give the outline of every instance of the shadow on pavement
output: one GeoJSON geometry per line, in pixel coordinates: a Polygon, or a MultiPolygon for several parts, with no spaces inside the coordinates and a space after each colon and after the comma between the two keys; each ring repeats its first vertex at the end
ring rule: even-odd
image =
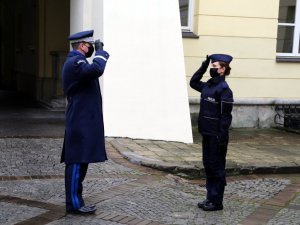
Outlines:
{"type": "Polygon", "coordinates": [[[0,137],[63,137],[64,131],[64,112],[60,111],[53,111],[46,109],[42,107],[34,100],[13,91],[6,91],[0,90],[0,137]]]}

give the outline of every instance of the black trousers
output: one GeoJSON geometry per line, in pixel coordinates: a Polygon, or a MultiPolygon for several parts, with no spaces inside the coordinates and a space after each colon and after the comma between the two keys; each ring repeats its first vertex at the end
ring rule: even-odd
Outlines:
{"type": "Polygon", "coordinates": [[[202,143],[203,155],[203,164],[205,169],[206,177],[206,184],[207,194],[206,198],[215,204],[222,204],[223,200],[224,192],[226,184],[226,174],[225,170],[228,139],[221,145],[219,141],[216,137],[212,136],[203,135],[202,143]]]}
{"type": "Polygon", "coordinates": [[[82,183],[86,175],[88,167],[88,164],[85,164],[77,163],[75,164],[66,164],[65,171],[65,185],[66,205],[66,210],[71,210],[78,209],[83,206],[84,206],[84,201],[82,197],[82,193],[83,189],[82,183]]]}

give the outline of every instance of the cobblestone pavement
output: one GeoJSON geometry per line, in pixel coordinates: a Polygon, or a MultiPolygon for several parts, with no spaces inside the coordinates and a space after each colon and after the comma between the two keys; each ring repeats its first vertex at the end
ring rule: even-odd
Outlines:
{"type": "Polygon", "coordinates": [[[289,175],[253,175],[229,177],[225,193],[224,210],[215,212],[205,212],[197,208],[197,202],[203,200],[205,195],[204,179],[189,180],[159,171],[133,164],[124,159],[111,144],[114,139],[107,138],[107,147],[110,160],[101,164],[91,164],[88,171],[88,175],[84,183],[84,195],[86,202],[96,204],[98,209],[96,214],[92,216],[80,216],[66,215],[64,207],[64,181],[63,176],[64,166],[58,163],[63,139],[59,138],[0,138],[0,224],[46,224],[57,225],[64,224],[141,225],[177,224],[175,225],[227,224],[231,225],[238,224],[275,224],[299,224],[300,218],[300,179],[299,174],[289,175]]]}

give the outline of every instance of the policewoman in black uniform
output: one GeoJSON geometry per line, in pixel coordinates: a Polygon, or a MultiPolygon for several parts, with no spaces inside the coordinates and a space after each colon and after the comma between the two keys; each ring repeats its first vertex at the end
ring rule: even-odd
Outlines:
{"type": "Polygon", "coordinates": [[[67,213],[82,214],[88,214],[93,213],[97,210],[94,205],[85,205],[82,195],[83,188],[82,183],[86,175],[89,163],[104,162],[107,158],[105,147],[104,130],[102,108],[102,100],[98,78],[104,73],[105,68],[109,55],[103,48],[103,43],[99,40],[93,41],[93,30],[88,30],[71,35],[68,39],[72,46],[73,50],[67,54],[67,58],[64,64],[62,74],[63,89],[68,102],[66,109],[65,134],[61,160],[66,165],[65,172],[66,209],[67,213]],[[96,52],[92,63],[90,65],[87,59],[92,56],[94,49],[94,44],[96,52]]]}
{"type": "Polygon", "coordinates": [[[226,178],[225,169],[228,139],[228,132],[232,119],[233,94],[226,81],[225,80],[225,76],[229,75],[231,69],[229,64],[232,60],[231,56],[223,54],[214,54],[206,57],[208,58],[204,62],[203,60],[201,67],[195,72],[190,81],[190,86],[197,91],[201,92],[200,109],[198,120],[198,127],[199,131],[202,135],[203,162],[206,175],[206,188],[207,192],[206,199],[202,202],[198,202],[198,207],[206,211],[214,211],[223,209],[223,197],[226,184],[226,178]],[[206,83],[201,80],[210,63],[211,59],[211,67],[209,72],[211,77],[206,83]]]}

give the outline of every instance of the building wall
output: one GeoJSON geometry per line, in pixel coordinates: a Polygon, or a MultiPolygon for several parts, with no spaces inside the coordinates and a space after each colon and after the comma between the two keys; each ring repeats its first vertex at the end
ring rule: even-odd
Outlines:
{"type": "Polygon", "coordinates": [[[39,48],[38,67],[38,72],[36,78],[35,98],[44,101],[48,101],[54,97],[61,96],[62,94],[61,81],[60,73],[62,64],[68,51],[70,46],[67,38],[70,33],[70,0],[39,0],[38,9],[39,16],[38,25],[39,48]]]}
{"type": "Polygon", "coordinates": [[[41,37],[45,39],[44,53],[45,61],[45,69],[44,76],[49,77],[53,77],[52,64],[52,58],[51,53],[54,52],[65,52],[65,53],[69,51],[69,43],[67,38],[70,34],[70,4],[69,0],[47,0],[45,1],[44,28],[45,26],[44,35],[41,34],[41,37]]]}
{"type": "MultiPolygon", "coordinates": [[[[230,0],[226,1],[214,0],[199,0],[199,4],[196,4],[195,15],[195,33],[200,36],[199,39],[183,39],[187,78],[188,82],[193,73],[200,65],[206,54],[221,53],[227,53],[233,55],[234,59],[232,63],[232,73],[228,78],[228,82],[232,88],[236,98],[300,98],[300,93],[299,89],[300,81],[300,63],[276,62],[276,51],[277,21],[279,5],[279,0],[267,0],[263,1],[255,0],[230,0]]],[[[198,96],[198,93],[189,88],[189,96],[192,97],[198,96]]]]}
{"type": "MultiPolygon", "coordinates": [[[[293,101],[300,98],[300,93],[299,89],[300,83],[300,63],[282,62],[276,62],[276,46],[279,0],[229,0],[225,1],[215,0],[195,0],[194,33],[200,37],[196,39],[183,38],[187,83],[201,64],[207,54],[220,53],[226,53],[232,55],[234,59],[231,64],[232,71],[227,80],[233,91],[235,99],[238,104],[245,99],[250,100],[246,103],[241,103],[241,105],[252,105],[256,107],[259,105],[274,105],[273,102],[279,99],[284,99],[293,101]]],[[[188,87],[190,99],[197,101],[200,94],[188,87]]],[[[203,79],[206,80],[209,78],[208,72],[203,79]]]]}

